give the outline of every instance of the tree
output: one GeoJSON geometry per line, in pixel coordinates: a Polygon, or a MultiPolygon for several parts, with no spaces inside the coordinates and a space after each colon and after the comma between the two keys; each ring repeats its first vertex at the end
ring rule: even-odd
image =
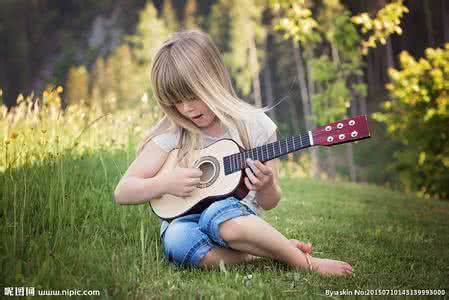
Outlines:
{"type": "MultiPolygon", "coordinates": [[[[362,13],[352,17],[352,21],[356,24],[361,26],[361,32],[367,35],[367,39],[362,41],[362,51],[365,56],[368,52],[369,48],[375,48],[379,42],[383,45],[387,44],[387,62],[388,67],[394,67],[393,54],[390,38],[391,34],[397,33],[398,34],[402,34],[402,30],[400,24],[402,16],[409,11],[403,3],[403,0],[396,0],[387,4],[383,8],[379,10],[374,18],[371,18],[368,13],[362,13]]],[[[383,0],[385,4],[385,0],[383,0]]]]}
{"type": "Polygon", "coordinates": [[[136,86],[141,87],[142,91],[142,95],[146,92],[148,96],[152,95],[149,82],[149,75],[151,62],[157,48],[161,46],[164,41],[168,38],[169,33],[163,20],[157,17],[157,12],[151,1],[149,1],[143,10],[139,14],[139,20],[137,26],[136,33],[126,39],[130,42],[132,57],[134,64],[134,78],[136,86]]]}
{"type": "Polygon", "coordinates": [[[178,30],[179,28],[179,24],[172,4],[172,0],[165,0],[163,1],[162,10],[162,18],[165,24],[165,26],[169,32],[174,32],[178,30]]]}
{"type": "Polygon", "coordinates": [[[153,5],[151,1],[149,1],[143,10],[139,14],[139,20],[137,25],[136,34],[131,36],[127,39],[131,44],[133,50],[133,54],[137,64],[143,67],[147,67],[150,65],[151,59],[155,51],[169,35],[168,31],[164,23],[164,21],[158,18],[156,9],[153,5]]]}
{"type": "Polygon", "coordinates": [[[184,10],[184,20],[183,24],[185,29],[190,29],[197,28],[198,26],[198,22],[196,14],[197,14],[197,4],[196,0],[187,0],[184,10]]]}
{"type": "Polygon", "coordinates": [[[238,2],[234,0],[220,0],[212,8],[212,25],[210,29],[211,36],[220,42],[217,43],[223,53],[224,61],[239,92],[244,96],[248,96],[252,88],[254,95],[254,101],[257,106],[262,106],[261,91],[261,87],[259,79],[260,66],[260,62],[263,58],[263,52],[266,34],[261,24],[263,5],[258,1],[254,0],[238,2]],[[213,24],[217,19],[217,25],[213,24]]]}
{"type": "Polygon", "coordinates": [[[426,196],[437,196],[446,199],[449,195],[449,148],[449,136],[447,130],[449,122],[449,44],[446,44],[444,49],[439,48],[435,49],[430,48],[425,50],[425,57],[415,60],[408,52],[404,51],[400,54],[400,69],[389,69],[391,83],[387,84],[390,99],[383,104],[383,112],[374,114],[375,118],[387,125],[387,130],[392,139],[400,142],[404,146],[396,152],[392,164],[399,174],[400,180],[407,190],[418,190],[419,194],[426,196]]]}

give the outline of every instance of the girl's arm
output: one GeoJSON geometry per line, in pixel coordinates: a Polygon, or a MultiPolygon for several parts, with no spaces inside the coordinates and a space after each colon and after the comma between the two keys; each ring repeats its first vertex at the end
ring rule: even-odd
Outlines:
{"type": "Polygon", "coordinates": [[[167,192],[166,180],[165,176],[155,175],[160,169],[167,158],[169,154],[164,151],[152,141],[150,141],[139,154],[129,167],[125,174],[119,182],[114,192],[114,198],[116,203],[121,204],[139,204],[149,202],[151,199],[160,197],[167,192]]]}
{"type": "Polygon", "coordinates": [[[272,169],[273,175],[273,183],[256,192],[256,196],[258,204],[265,210],[270,210],[277,206],[282,196],[282,192],[280,186],[278,182],[278,160],[266,161],[264,165],[272,169]]]}
{"type": "MultiPolygon", "coordinates": [[[[262,164],[260,161],[253,161],[250,165],[251,169],[255,168],[253,172],[249,175],[253,181],[258,181],[258,184],[252,186],[250,182],[247,178],[247,187],[253,186],[251,187],[256,191],[256,195],[257,203],[265,210],[269,210],[277,206],[282,196],[282,192],[279,183],[279,167],[279,159],[274,159],[276,160],[267,161],[262,164]],[[264,177],[260,171],[267,168],[271,169],[272,177],[271,182],[265,175],[264,177]],[[258,178],[257,174],[263,178],[258,178]],[[256,169],[260,169],[257,172],[256,169]],[[254,174],[254,177],[250,175],[254,174]]],[[[269,143],[277,141],[276,131],[266,143],[269,143]]]]}

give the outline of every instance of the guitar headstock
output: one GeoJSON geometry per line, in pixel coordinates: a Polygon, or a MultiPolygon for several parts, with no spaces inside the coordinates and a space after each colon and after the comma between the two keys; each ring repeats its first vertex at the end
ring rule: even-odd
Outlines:
{"type": "Polygon", "coordinates": [[[313,141],[314,145],[330,146],[350,142],[367,138],[370,138],[370,134],[368,124],[367,116],[365,115],[358,116],[331,123],[319,127],[312,131],[313,141]]]}

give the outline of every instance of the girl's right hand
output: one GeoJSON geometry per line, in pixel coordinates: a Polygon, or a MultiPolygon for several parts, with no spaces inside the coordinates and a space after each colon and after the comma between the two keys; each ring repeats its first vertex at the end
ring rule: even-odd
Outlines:
{"type": "Polygon", "coordinates": [[[196,190],[197,186],[200,182],[200,178],[202,175],[202,170],[195,168],[185,168],[177,167],[171,172],[166,174],[166,179],[167,193],[180,197],[185,197],[190,196],[193,191],[196,190]]]}

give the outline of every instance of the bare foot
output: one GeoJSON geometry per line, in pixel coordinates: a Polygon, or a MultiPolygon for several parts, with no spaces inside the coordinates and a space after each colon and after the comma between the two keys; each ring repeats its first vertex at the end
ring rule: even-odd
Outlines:
{"type": "Polygon", "coordinates": [[[325,276],[343,276],[352,275],[353,270],[351,265],[345,262],[329,259],[325,259],[317,258],[309,256],[311,263],[312,267],[312,271],[317,272],[325,276]]]}
{"type": "Polygon", "coordinates": [[[312,245],[309,243],[307,243],[301,242],[295,239],[290,239],[290,241],[293,245],[294,246],[300,250],[305,253],[312,253],[312,245]]]}
{"type": "MultiPolygon", "coordinates": [[[[295,239],[290,239],[291,244],[300,250],[305,253],[312,253],[312,245],[309,243],[307,243],[301,242],[295,239]]],[[[245,261],[250,261],[262,258],[262,257],[257,256],[249,254],[247,254],[247,256],[245,259],[245,261]]]]}

